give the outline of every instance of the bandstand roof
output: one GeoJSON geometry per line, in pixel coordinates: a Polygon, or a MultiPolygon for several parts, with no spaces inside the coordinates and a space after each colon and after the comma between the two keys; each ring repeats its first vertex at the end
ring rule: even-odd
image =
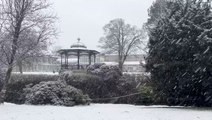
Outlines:
{"type": "Polygon", "coordinates": [[[71,45],[71,49],[87,49],[87,48],[81,41],[80,43],[80,38],[76,39],[79,41],[71,45]]]}
{"type": "Polygon", "coordinates": [[[95,50],[87,49],[87,47],[82,43],[81,43],[79,38],[78,37],[78,42],[75,43],[71,45],[69,49],[62,49],[58,51],[58,53],[63,54],[73,55],[77,55],[78,52],[80,52],[80,55],[97,54],[101,53],[95,50]]]}

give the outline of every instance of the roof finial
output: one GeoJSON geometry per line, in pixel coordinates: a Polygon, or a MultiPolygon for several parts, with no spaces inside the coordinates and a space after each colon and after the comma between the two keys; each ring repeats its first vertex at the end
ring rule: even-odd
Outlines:
{"type": "Polygon", "coordinates": [[[77,42],[80,42],[80,38],[76,39],[79,41],[77,42]]]}

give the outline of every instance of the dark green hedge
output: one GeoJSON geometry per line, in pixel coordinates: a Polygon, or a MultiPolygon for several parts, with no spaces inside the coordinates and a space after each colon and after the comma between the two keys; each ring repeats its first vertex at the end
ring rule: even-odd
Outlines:
{"type": "Polygon", "coordinates": [[[13,75],[11,81],[14,81],[9,83],[6,95],[6,102],[9,102],[19,104],[24,104],[25,100],[24,91],[22,90],[28,86],[33,86],[40,83],[40,82],[47,81],[54,81],[58,80],[58,78],[61,80],[65,80],[67,84],[81,90],[84,94],[88,94],[91,99],[93,99],[93,101],[91,102],[100,103],[115,103],[136,104],[143,104],[148,105],[154,103],[154,97],[150,91],[151,91],[151,87],[145,87],[141,88],[141,85],[145,84],[148,81],[145,76],[128,75],[124,75],[120,76],[117,80],[117,74],[113,75],[112,71],[110,76],[106,78],[102,78],[102,76],[94,75],[96,74],[84,73],[80,72],[82,73],[65,72],[59,76],[41,75],[16,75],[18,74],[13,75]],[[131,94],[137,93],[140,92],[141,94],[120,98],[118,99],[113,97],[123,96],[131,94]],[[113,80],[112,76],[116,76],[113,80]],[[104,99],[106,98],[112,98],[110,99],[104,99]]]}
{"type": "Polygon", "coordinates": [[[23,94],[23,89],[28,85],[32,85],[32,86],[37,84],[43,81],[55,81],[57,80],[59,76],[57,75],[32,75],[28,74],[30,75],[18,74],[14,74],[11,76],[11,80],[7,87],[6,96],[6,97],[5,101],[8,102],[19,104],[23,104],[25,100],[24,101],[23,94]]]}
{"type": "MultiPolygon", "coordinates": [[[[130,96],[118,98],[115,97],[128,95],[141,92],[140,91],[140,84],[144,84],[145,80],[139,77],[143,77],[144,76],[140,76],[136,77],[135,75],[124,75],[122,76],[118,79],[111,79],[105,80],[103,79],[99,76],[87,73],[74,73],[67,75],[62,74],[67,77],[63,79],[67,82],[67,84],[75,87],[82,90],[84,93],[88,94],[93,101],[91,102],[100,103],[115,103],[134,104],[149,104],[153,103],[152,99],[148,99],[152,101],[147,101],[146,98],[140,97],[144,95],[138,94],[130,96]]],[[[147,96],[152,96],[150,95],[146,95],[149,93],[144,93],[146,97],[147,96]]]]}

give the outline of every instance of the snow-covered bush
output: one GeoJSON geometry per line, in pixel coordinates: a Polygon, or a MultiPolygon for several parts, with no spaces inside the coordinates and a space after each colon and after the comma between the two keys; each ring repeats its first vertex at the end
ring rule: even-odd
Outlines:
{"type": "Polygon", "coordinates": [[[83,94],[82,91],[66,84],[65,82],[61,81],[49,81],[47,82],[41,82],[38,84],[31,87],[30,86],[24,89],[24,91],[26,95],[25,97],[26,97],[25,103],[28,104],[41,105],[46,104],[57,105],[70,106],[82,104],[89,104],[89,98],[88,96],[83,94]]]}
{"type": "Polygon", "coordinates": [[[92,71],[101,67],[102,66],[106,64],[104,63],[96,63],[87,67],[87,71],[92,71]]]}
{"type": "Polygon", "coordinates": [[[87,67],[87,72],[93,74],[98,74],[100,71],[100,67],[106,64],[102,63],[97,63],[92,65],[91,65],[87,67]]]}
{"type": "Polygon", "coordinates": [[[43,81],[56,81],[58,79],[58,75],[32,75],[18,74],[14,74],[11,76],[11,80],[7,86],[6,97],[5,101],[7,102],[19,104],[23,104],[25,102],[25,98],[23,94],[23,89],[26,88],[27,85],[31,84],[32,86],[38,84],[43,81]]]}
{"type": "Polygon", "coordinates": [[[64,80],[70,79],[68,78],[71,77],[73,73],[72,71],[64,71],[60,73],[59,78],[59,79],[64,80]]]}
{"type": "Polygon", "coordinates": [[[98,76],[102,78],[102,80],[106,81],[109,80],[115,80],[119,79],[122,75],[122,73],[118,67],[119,66],[111,66],[103,64],[95,64],[90,66],[89,66],[87,70],[87,73],[98,76]]]}

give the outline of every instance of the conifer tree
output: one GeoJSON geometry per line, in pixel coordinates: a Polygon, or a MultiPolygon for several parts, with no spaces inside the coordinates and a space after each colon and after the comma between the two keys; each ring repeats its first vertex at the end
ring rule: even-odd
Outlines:
{"type": "Polygon", "coordinates": [[[211,93],[212,80],[212,24],[211,1],[196,0],[157,0],[150,9],[149,15],[151,15],[149,21],[152,20],[151,22],[147,22],[147,28],[149,32],[149,54],[147,58],[147,71],[151,72],[151,77],[152,83],[155,89],[159,93],[162,98],[166,100],[170,103],[176,105],[193,105],[200,106],[204,105],[207,106],[211,105],[212,101],[212,91],[211,93]],[[156,15],[150,12],[158,12],[162,15],[156,19],[152,19],[156,15]],[[161,1],[163,2],[163,8],[157,6],[161,1]],[[152,10],[160,8],[162,10],[152,10]]]}

